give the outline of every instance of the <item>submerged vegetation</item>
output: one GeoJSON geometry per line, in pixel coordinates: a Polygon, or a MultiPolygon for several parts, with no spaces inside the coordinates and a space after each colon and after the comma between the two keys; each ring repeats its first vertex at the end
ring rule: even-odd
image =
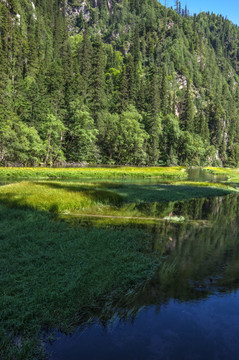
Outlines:
{"type": "MultiPolygon", "coordinates": [[[[4,360],[14,358],[18,360],[42,359],[44,350],[42,339],[45,331],[57,329],[71,331],[79,324],[83,323],[96,315],[109,316],[104,314],[104,309],[110,313],[119,299],[135,294],[135,290],[154,276],[159,265],[163,261],[162,256],[175,246],[174,237],[165,237],[166,226],[189,226],[188,219],[203,221],[202,226],[208,220],[214,220],[215,214],[212,209],[210,216],[203,216],[204,209],[208,209],[209,201],[202,196],[225,195],[231,193],[229,189],[182,185],[141,184],[141,185],[100,182],[85,183],[50,181],[23,181],[0,187],[0,216],[1,220],[0,235],[0,290],[0,357],[4,360]],[[84,222],[77,219],[68,225],[61,213],[87,213],[103,215],[98,221],[88,221],[86,216],[84,222]],[[117,219],[111,218],[103,219],[104,214],[119,214],[117,219]],[[201,199],[175,203],[171,201],[194,198],[201,197],[201,199]],[[151,221],[139,221],[142,216],[152,217],[151,221]],[[138,217],[133,221],[125,219],[127,215],[138,217]],[[164,217],[163,223],[153,222],[159,217],[164,217]],[[159,240],[152,246],[155,236],[159,240]]],[[[222,198],[215,199],[219,210],[222,198]]],[[[174,268],[169,268],[168,273],[174,274],[174,268]]],[[[165,268],[165,264],[162,268],[162,274],[165,268]]],[[[183,228],[179,234],[183,235],[183,228]]]]}
{"type": "MultiPolygon", "coordinates": [[[[204,198],[229,194],[235,190],[227,185],[187,182],[178,180],[175,184],[162,184],[146,180],[136,183],[113,181],[61,181],[27,180],[0,186],[0,216],[1,220],[0,235],[0,323],[0,358],[4,360],[14,359],[23,360],[42,359],[44,351],[42,338],[48,331],[59,329],[68,332],[95,316],[108,316],[119,299],[128,299],[136,294],[135,291],[153,277],[162,261],[165,250],[173,246],[173,240],[163,242],[164,226],[188,225],[188,220],[192,220],[192,225],[205,225],[213,219],[215,214],[207,218],[202,217],[203,207],[206,202],[204,198]],[[152,243],[155,235],[160,234],[162,228],[162,237],[153,250],[152,243]],[[196,200],[175,203],[176,200],[186,200],[200,198],[196,200]],[[89,219],[90,215],[98,217],[89,219]],[[156,246],[162,250],[158,252],[156,246]]],[[[185,174],[184,169],[171,169],[180,173],[185,174]]],[[[32,169],[26,169],[28,175],[32,169]]]]}

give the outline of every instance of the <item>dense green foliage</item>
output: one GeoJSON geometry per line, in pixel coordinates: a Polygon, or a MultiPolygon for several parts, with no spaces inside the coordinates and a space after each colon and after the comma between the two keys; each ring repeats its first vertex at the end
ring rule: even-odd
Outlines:
{"type": "Polygon", "coordinates": [[[49,164],[63,162],[80,162],[122,164],[163,164],[224,165],[237,166],[239,159],[239,122],[237,116],[239,104],[238,70],[239,38],[239,28],[223,17],[204,13],[192,17],[177,0],[175,10],[166,8],[156,0],[110,0],[84,1],[78,0],[58,1],[0,0],[0,163],[4,165],[15,163],[26,165],[49,164]]]}

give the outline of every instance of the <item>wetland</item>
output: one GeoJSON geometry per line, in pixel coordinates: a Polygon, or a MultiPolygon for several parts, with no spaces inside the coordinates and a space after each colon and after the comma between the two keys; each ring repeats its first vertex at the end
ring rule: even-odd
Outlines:
{"type": "Polygon", "coordinates": [[[48,358],[54,360],[105,359],[236,359],[238,352],[239,319],[238,294],[239,278],[239,198],[236,181],[231,181],[225,173],[216,175],[213,171],[174,169],[181,172],[179,177],[165,176],[161,177],[150,176],[145,178],[125,176],[112,178],[81,175],[81,179],[64,178],[58,179],[26,176],[21,178],[11,177],[8,169],[3,170],[9,173],[1,180],[0,199],[1,292],[0,297],[0,359],[41,359],[48,358]]]}

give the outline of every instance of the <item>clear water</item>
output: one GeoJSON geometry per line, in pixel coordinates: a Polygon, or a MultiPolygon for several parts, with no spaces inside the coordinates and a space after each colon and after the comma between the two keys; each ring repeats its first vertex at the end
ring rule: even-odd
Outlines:
{"type": "Polygon", "coordinates": [[[112,360],[125,359],[129,360],[190,359],[216,360],[235,359],[239,357],[239,209],[239,195],[232,194],[224,197],[191,200],[182,202],[171,203],[172,211],[176,214],[188,217],[195,221],[178,224],[166,223],[149,226],[147,230],[152,238],[152,251],[158,256],[164,256],[163,262],[154,278],[143,289],[126,301],[122,300],[100,320],[101,314],[94,314],[94,322],[87,326],[80,326],[73,335],[57,333],[55,341],[46,348],[51,354],[50,360],[112,360]]]}
{"type": "Polygon", "coordinates": [[[111,360],[118,360],[125,359],[130,360],[189,359],[223,359],[238,359],[239,315],[238,306],[239,296],[237,292],[226,295],[218,296],[212,296],[205,301],[196,301],[180,302],[171,298],[168,304],[162,305],[160,309],[156,306],[151,306],[143,309],[134,321],[121,322],[116,319],[113,324],[106,327],[96,325],[83,331],[78,331],[71,337],[61,336],[50,349],[56,352],[52,359],[65,360],[88,359],[111,360]]]}

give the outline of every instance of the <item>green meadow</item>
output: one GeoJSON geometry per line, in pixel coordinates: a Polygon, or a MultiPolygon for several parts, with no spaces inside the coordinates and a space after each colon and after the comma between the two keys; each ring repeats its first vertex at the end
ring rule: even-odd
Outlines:
{"type": "Polygon", "coordinates": [[[228,194],[235,190],[228,185],[190,182],[177,182],[176,185],[172,184],[128,184],[104,182],[79,183],[73,182],[49,181],[23,181],[0,187],[0,199],[1,203],[14,208],[26,208],[36,210],[51,212],[60,215],[68,214],[97,215],[105,216],[140,217],[145,217],[149,212],[149,206],[144,207],[144,204],[155,204],[161,202],[168,202],[181,201],[193,198],[197,198],[213,196],[220,196],[228,194]]]}

